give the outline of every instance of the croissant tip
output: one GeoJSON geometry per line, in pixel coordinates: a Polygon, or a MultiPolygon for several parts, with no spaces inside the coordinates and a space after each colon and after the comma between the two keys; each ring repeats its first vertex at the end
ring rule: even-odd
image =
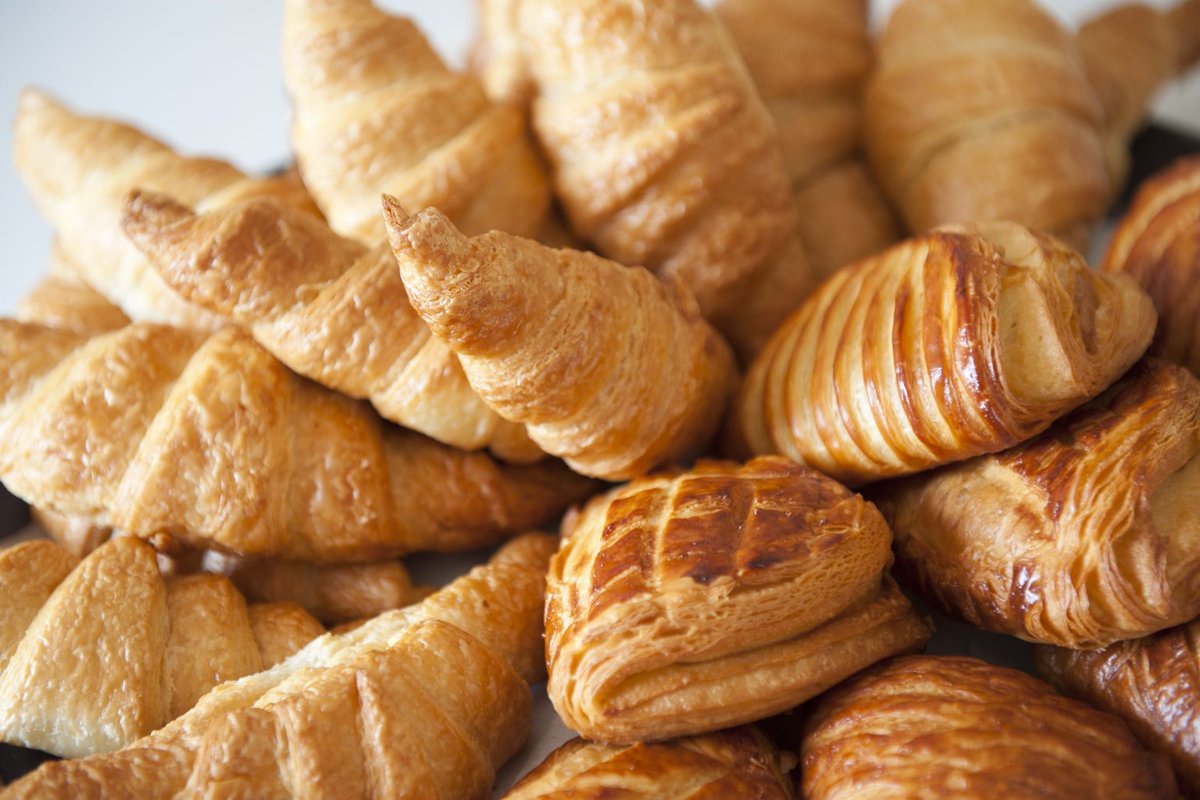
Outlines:
{"type": "Polygon", "coordinates": [[[28,115],[48,110],[63,110],[63,106],[49,93],[39,87],[30,85],[23,88],[19,95],[17,109],[19,117],[28,115]]]}

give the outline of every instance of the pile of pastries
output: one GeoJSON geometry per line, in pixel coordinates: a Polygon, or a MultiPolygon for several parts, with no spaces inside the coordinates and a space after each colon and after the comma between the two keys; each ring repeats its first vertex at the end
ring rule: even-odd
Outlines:
{"type": "Polygon", "coordinates": [[[479,0],[480,35],[465,73],[450,69],[412,21],[359,0],[284,0],[283,73],[293,103],[295,167],[275,177],[249,176],[222,160],[180,154],[131,125],[82,113],[30,88],[17,108],[15,162],[34,202],[57,232],[50,274],[0,326],[0,478],[50,534],[0,551],[0,740],[58,756],[3,790],[2,797],[490,797],[497,771],[531,735],[531,685],[543,682],[559,718],[577,734],[507,792],[506,798],[1200,798],[1200,158],[1182,161],[1144,185],[1096,270],[1080,254],[1126,180],[1129,144],[1156,89],[1200,60],[1200,0],[1163,10],[1123,5],[1070,32],[1030,0],[904,0],[875,40],[860,0],[507,0],[479,0]],[[971,657],[921,654],[934,630],[909,596],[979,628],[1036,643],[1037,677],[971,657]],[[402,556],[493,549],[487,562],[438,589],[414,585],[402,556]]]}

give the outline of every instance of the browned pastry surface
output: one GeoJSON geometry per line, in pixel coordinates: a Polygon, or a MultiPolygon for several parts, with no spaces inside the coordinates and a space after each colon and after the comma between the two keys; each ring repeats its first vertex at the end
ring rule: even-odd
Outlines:
{"type": "Polygon", "coordinates": [[[589,739],[609,743],[631,743],[710,731],[762,718],[795,706],[880,658],[920,647],[930,633],[885,573],[891,561],[890,532],[875,507],[824,476],[779,458],[762,458],[743,466],[726,462],[702,462],[690,472],[652,475],[596,498],[564,521],[564,541],[549,570],[546,613],[546,644],[549,697],[567,725],[589,739]]]}
{"type": "Polygon", "coordinates": [[[915,656],[895,660],[853,678],[820,699],[806,725],[801,748],[802,790],[805,800],[928,800],[951,797],[961,800],[1022,800],[1035,797],[1045,800],[1168,800],[1177,796],[1177,788],[1166,759],[1142,749],[1121,720],[1054,693],[1051,687],[1021,672],[962,657],[915,656]]]}
{"type": "Polygon", "coordinates": [[[894,529],[902,571],[943,608],[981,627],[1037,641],[1071,647],[1094,647],[1151,633],[1200,615],[1200,519],[1194,514],[1200,495],[1200,381],[1181,367],[1150,360],[1139,365],[1113,389],[1062,420],[1039,437],[1007,451],[974,459],[881,487],[874,496],[894,529]]]}
{"type": "MultiPolygon", "coordinates": [[[[80,279],[69,273],[55,272],[53,268],[47,276],[19,301],[16,317],[19,321],[36,323],[86,334],[93,335],[120,328],[128,324],[129,320],[122,311],[88,286],[80,279]]],[[[67,257],[57,252],[55,258],[59,263],[67,257]]]]}
{"type": "Polygon", "coordinates": [[[0,320],[0,479],[29,503],[154,540],[161,548],[212,548],[249,556],[272,556],[323,563],[371,561],[414,550],[459,550],[494,543],[517,530],[552,519],[570,503],[585,496],[592,484],[556,463],[503,466],[482,453],[464,453],[383,423],[362,405],[297,378],[235,327],[211,336],[139,323],[92,339],[57,329],[0,320]]]}
{"type": "Polygon", "coordinates": [[[1054,419],[1103,390],[1140,356],[1151,339],[1156,318],[1149,298],[1126,277],[1091,271],[1080,257],[1057,242],[1010,223],[949,228],[907,241],[835,274],[787,320],[753,364],[733,405],[726,444],[733,453],[780,453],[853,485],[913,472],[1011,446],[1045,429],[1054,419]]]}
{"type": "Polygon", "coordinates": [[[384,205],[391,241],[411,303],[436,336],[456,352],[473,389],[504,418],[525,424],[531,438],[546,452],[560,457],[581,473],[611,479],[631,477],[666,462],[696,454],[711,440],[737,375],[729,347],[701,317],[692,297],[673,280],[661,281],[641,268],[629,268],[589,253],[555,249],[499,231],[467,238],[434,208],[409,216],[389,197],[384,205]]]}
{"type": "Polygon", "coordinates": [[[638,744],[626,747],[612,747],[576,738],[559,747],[506,794],[503,800],[607,800],[614,797],[624,800],[717,800],[721,798],[739,798],[743,800],[791,800],[793,793],[775,748],[754,728],[744,727],[667,742],[638,744]]]}

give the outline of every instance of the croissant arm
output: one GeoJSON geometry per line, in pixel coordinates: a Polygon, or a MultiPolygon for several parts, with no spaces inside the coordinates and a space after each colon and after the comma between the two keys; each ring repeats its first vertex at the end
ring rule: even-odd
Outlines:
{"type": "Polygon", "coordinates": [[[19,301],[16,317],[19,321],[35,323],[91,335],[113,330],[127,325],[129,320],[118,308],[77,278],[51,274],[45,278],[19,301]]]}
{"type": "Polygon", "coordinates": [[[479,29],[469,55],[470,66],[478,75],[486,93],[495,102],[527,106],[535,92],[524,58],[522,41],[518,28],[518,13],[521,0],[475,0],[479,29]]]}

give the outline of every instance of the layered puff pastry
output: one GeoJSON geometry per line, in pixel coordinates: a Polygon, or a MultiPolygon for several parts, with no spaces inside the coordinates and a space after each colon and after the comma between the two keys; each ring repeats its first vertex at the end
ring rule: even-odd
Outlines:
{"type": "Polygon", "coordinates": [[[139,322],[94,339],[53,328],[0,320],[0,443],[0,478],[16,494],[36,506],[151,539],[163,550],[216,549],[247,556],[288,558],[322,564],[371,561],[414,550],[458,550],[491,544],[524,527],[545,522],[588,493],[591,483],[555,463],[503,466],[482,453],[464,453],[383,423],[361,405],[295,377],[236,327],[210,335],[139,322]]]}
{"type": "Polygon", "coordinates": [[[801,747],[802,793],[805,800],[872,800],[876,798],[959,798],[963,800],[1015,800],[1036,797],[1045,800],[1166,800],[1177,797],[1176,783],[1165,758],[1142,749],[1121,720],[1054,693],[1051,687],[1022,672],[963,657],[918,656],[898,659],[855,677],[819,699],[806,724],[801,747]]]}
{"type": "Polygon", "coordinates": [[[1127,277],[1091,271],[1081,257],[1057,241],[1008,222],[948,228],[906,242],[836,273],[788,319],[753,363],[731,410],[725,446],[734,454],[778,452],[852,485],[903,475],[1009,447],[1044,430],[1059,416],[1100,392],[1132,365],[1150,343],[1156,319],[1150,299],[1127,277]]]}
{"type": "Polygon", "coordinates": [[[576,738],[560,746],[504,796],[503,800],[603,800],[614,797],[651,800],[695,800],[729,798],[748,800],[792,800],[794,795],[779,753],[754,727],[742,727],[710,734],[657,743],[636,744],[628,747],[612,747],[576,738]]]}
{"type": "Polygon", "coordinates": [[[901,572],[911,577],[925,595],[950,612],[978,626],[1036,641],[1076,648],[1097,647],[1177,625],[1200,614],[1200,521],[1194,510],[1200,491],[1200,381],[1181,367],[1150,361],[1142,363],[1107,393],[1062,420],[1043,435],[1017,447],[883,486],[872,494],[894,530],[901,572]]]}
{"type": "Polygon", "coordinates": [[[931,633],[888,577],[891,534],[875,507],[819,473],[778,458],[761,458],[742,466],[726,462],[701,462],[691,472],[650,475],[596,498],[564,521],[564,540],[550,567],[545,614],[549,697],[566,725],[594,742],[622,744],[707,732],[758,719],[791,708],[883,657],[919,648],[931,633]]]}
{"type": "Polygon", "coordinates": [[[616,480],[638,475],[657,465],[697,454],[712,439],[738,374],[728,344],[702,319],[693,297],[674,280],[661,281],[644,269],[627,267],[589,253],[556,249],[498,231],[468,238],[434,208],[409,216],[393,198],[384,198],[389,236],[408,297],[433,334],[455,352],[473,389],[504,418],[525,424],[532,441],[582,474],[616,480]]]}
{"type": "Polygon", "coordinates": [[[1200,261],[1200,156],[1182,160],[1142,184],[1132,205],[1113,233],[1102,267],[1106,271],[1127,273],[1150,295],[1158,312],[1159,322],[1151,352],[1200,374],[1200,261]]]}
{"type": "Polygon", "coordinates": [[[372,249],[334,233],[327,225],[271,198],[257,198],[200,215],[164,196],[135,194],[130,196],[122,226],[170,287],[187,300],[245,327],[263,347],[298,373],[351,397],[368,398],[383,417],[450,445],[471,450],[486,447],[507,461],[530,462],[542,458],[542,451],[530,441],[522,425],[503,420],[472,390],[454,352],[433,335],[409,302],[393,256],[386,243],[372,249]]]}
{"type": "Polygon", "coordinates": [[[59,244],[83,280],[134,320],[171,324],[182,327],[212,329],[221,325],[219,318],[182,300],[166,286],[120,229],[125,193],[138,187],[154,191],[167,191],[187,204],[207,209],[250,196],[271,196],[314,215],[319,214],[303,185],[292,176],[262,179],[250,178],[226,161],[179,155],[166,145],[131,126],[109,119],[77,115],[45,94],[28,88],[21,94],[14,132],[16,167],[41,214],[56,230],[59,244]]]}
{"type": "Polygon", "coordinates": [[[0,552],[0,740],[74,758],[116,750],[155,730],[186,711],[217,684],[271,667],[325,631],[317,621],[295,605],[250,606],[227,579],[212,575],[163,579],[153,551],[147,544],[128,538],[109,542],[81,561],[53,542],[35,539],[0,552]]]}
{"type": "Polygon", "coordinates": [[[546,564],[555,544],[553,538],[533,533],[506,544],[486,566],[476,568],[414,607],[385,613],[345,634],[323,636],[274,668],[217,687],[181,718],[119,752],[77,760],[47,763],[0,794],[4,798],[60,797],[165,798],[188,796],[305,797],[320,795],[344,798],[435,796],[444,800],[483,798],[491,787],[496,767],[519,749],[529,732],[531,699],[526,680],[537,680],[542,661],[540,619],[546,564]]]}
{"type": "Polygon", "coordinates": [[[1076,650],[1047,646],[1036,647],[1035,659],[1039,672],[1065,693],[1121,717],[1146,746],[1169,756],[1185,798],[1200,798],[1200,621],[1193,622],[1139,639],[1119,642],[1099,650],[1076,650]]]}
{"type": "Polygon", "coordinates": [[[288,0],[284,4],[283,39],[283,74],[294,108],[292,139],[302,174],[335,231],[373,245],[385,239],[377,205],[382,191],[399,197],[411,207],[437,206],[470,234],[501,230],[532,236],[542,227],[549,207],[549,182],[528,138],[523,112],[514,106],[491,104],[475,76],[450,71],[411,20],[385,13],[366,0],[288,0]]]}

